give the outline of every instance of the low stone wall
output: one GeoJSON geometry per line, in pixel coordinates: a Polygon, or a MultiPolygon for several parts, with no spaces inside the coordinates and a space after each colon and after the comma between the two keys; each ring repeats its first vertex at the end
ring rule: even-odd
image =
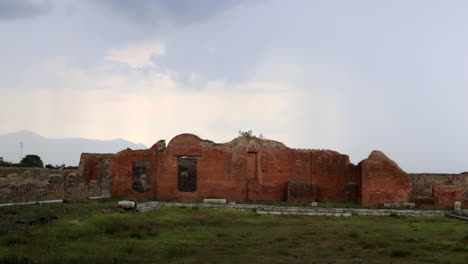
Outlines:
{"type": "Polygon", "coordinates": [[[89,185],[79,172],[78,170],[61,170],[37,168],[7,167],[0,167],[0,204],[31,202],[53,200],[69,200],[73,201],[82,200],[86,200],[92,192],[89,185]]]}
{"type": "Polygon", "coordinates": [[[74,171],[68,170],[55,170],[35,168],[24,168],[9,167],[5,168],[0,168],[0,203],[11,203],[37,201],[50,200],[64,199],[64,179],[66,174],[74,173],[74,171]]]}
{"type": "Polygon", "coordinates": [[[344,208],[321,208],[299,207],[290,207],[274,206],[250,204],[228,204],[224,205],[204,203],[191,203],[169,202],[159,202],[162,206],[183,207],[194,207],[219,208],[245,210],[254,210],[258,213],[263,214],[299,215],[320,216],[345,216],[360,215],[383,216],[397,215],[406,216],[444,216],[453,212],[449,210],[410,210],[388,209],[366,209],[344,208]]]}

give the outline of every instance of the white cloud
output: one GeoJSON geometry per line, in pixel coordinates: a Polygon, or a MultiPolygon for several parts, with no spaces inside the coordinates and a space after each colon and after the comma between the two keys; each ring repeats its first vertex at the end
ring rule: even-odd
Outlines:
{"type": "Polygon", "coordinates": [[[288,121],[287,112],[293,107],[295,95],[290,87],[272,82],[258,82],[254,81],[235,85],[228,84],[223,81],[208,81],[201,90],[186,89],[172,77],[172,73],[160,72],[154,69],[144,74],[136,68],[124,74],[117,74],[112,69],[112,65],[99,65],[93,68],[70,67],[65,60],[55,59],[45,63],[44,74],[48,71],[69,89],[59,89],[55,87],[17,91],[10,90],[0,98],[0,104],[7,109],[15,109],[15,118],[4,118],[1,132],[15,131],[19,128],[29,129],[49,137],[82,137],[108,139],[121,137],[150,146],[161,138],[168,140],[182,132],[196,133],[203,137],[221,141],[231,140],[242,127],[256,128],[263,124],[261,133],[276,126],[286,127],[288,121]],[[223,120],[225,126],[213,126],[213,120],[223,120]],[[85,85],[87,89],[77,89],[85,85]],[[30,96],[24,97],[25,91],[30,96]]]}
{"type": "Polygon", "coordinates": [[[165,55],[165,45],[162,43],[145,43],[141,44],[133,44],[121,49],[111,49],[105,59],[110,61],[124,63],[128,64],[131,68],[151,67],[155,65],[154,64],[150,57],[155,56],[165,55]]]}

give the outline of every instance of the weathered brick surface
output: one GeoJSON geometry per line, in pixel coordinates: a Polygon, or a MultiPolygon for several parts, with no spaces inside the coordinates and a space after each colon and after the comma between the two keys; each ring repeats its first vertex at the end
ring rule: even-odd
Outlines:
{"type": "Polygon", "coordinates": [[[360,163],[362,171],[362,205],[380,205],[385,203],[400,202],[410,202],[412,186],[408,176],[397,164],[380,151],[373,151],[369,157],[360,163]]]}
{"type": "Polygon", "coordinates": [[[301,181],[293,180],[288,182],[288,196],[287,200],[289,201],[298,202],[304,201],[305,202],[311,202],[316,200],[315,195],[315,186],[313,182],[311,181],[301,181]]]}
{"type": "Polygon", "coordinates": [[[111,170],[112,180],[112,189],[111,191],[112,195],[120,195],[143,199],[157,199],[156,185],[157,181],[156,179],[157,171],[157,152],[154,147],[147,150],[136,150],[126,149],[114,155],[112,159],[112,166],[111,170]],[[149,191],[141,193],[133,189],[133,177],[134,169],[133,171],[134,164],[148,164],[146,163],[152,164],[147,172],[150,183],[149,191]]]}
{"type": "Polygon", "coordinates": [[[83,179],[87,183],[88,193],[89,196],[111,196],[111,165],[113,154],[100,154],[82,153],[80,160],[80,164],[78,172],[79,175],[83,175],[83,179]]]}
{"type": "Polygon", "coordinates": [[[433,187],[434,201],[435,206],[442,207],[452,208],[453,207],[455,202],[458,201],[463,202],[463,191],[460,187],[456,186],[442,185],[437,185],[433,187]]]}

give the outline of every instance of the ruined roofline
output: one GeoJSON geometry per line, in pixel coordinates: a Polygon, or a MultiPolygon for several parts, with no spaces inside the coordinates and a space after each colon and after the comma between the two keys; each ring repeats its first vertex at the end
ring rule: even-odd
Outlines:
{"type": "MultiPolygon", "coordinates": [[[[212,146],[222,146],[237,145],[248,144],[252,140],[257,141],[261,143],[263,147],[272,148],[281,148],[293,150],[301,152],[315,152],[320,151],[333,153],[342,155],[346,155],[339,152],[335,150],[327,149],[300,148],[292,148],[287,146],[283,143],[279,141],[269,139],[265,139],[259,138],[255,136],[249,137],[244,137],[240,136],[235,138],[230,141],[219,143],[213,141],[208,139],[203,139],[197,135],[190,133],[183,133],[178,135],[177,135],[170,140],[167,146],[181,144],[179,145],[188,144],[193,144],[200,143],[212,146]],[[189,138],[189,140],[179,140],[182,138],[189,138]]],[[[153,149],[157,148],[157,145],[163,143],[165,144],[166,140],[162,139],[152,145],[149,149],[153,149]]],[[[127,148],[127,150],[132,150],[134,149],[127,148]]]]}
{"type": "MultiPolygon", "coordinates": [[[[259,142],[264,147],[271,148],[288,149],[303,152],[307,152],[324,151],[344,155],[335,150],[327,149],[322,149],[300,148],[292,148],[287,146],[282,142],[270,139],[263,139],[255,136],[247,137],[240,136],[235,138],[230,141],[222,143],[218,143],[211,140],[201,138],[197,135],[189,133],[182,133],[172,138],[169,142],[167,146],[173,145],[179,143],[183,142],[176,142],[183,137],[187,138],[191,138],[190,143],[199,143],[206,144],[212,146],[224,146],[249,144],[251,140],[259,142]]],[[[153,149],[159,142],[165,142],[165,140],[160,140],[156,143],[150,148],[153,149]]],[[[179,141],[184,141],[183,139],[179,141]]]]}
{"type": "Polygon", "coordinates": [[[410,172],[407,174],[411,175],[422,176],[428,175],[430,176],[434,175],[447,176],[458,176],[463,175],[467,177],[468,177],[468,172],[454,173],[435,172],[434,172],[410,172]]]}
{"type": "Polygon", "coordinates": [[[94,153],[88,152],[84,152],[80,154],[83,155],[113,155],[119,152],[113,153],[94,153]]]}
{"type": "MultiPolygon", "coordinates": [[[[281,142],[273,140],[267,139],[261,139],[255,136],[249,137],[244,137],[240,136],[235,138],[228,142],[218,143],[207,139],[203,139],[198,136],[194,134],[188,133],[183,133],[178,135],[177,135],[171,139],[167,145],[168,147],[172,145],[181,144],[188,144],[201,143],[213,146],[223,146],[236,145],[246,143],[245,140],[252,140],[259,141],[263,143],[262,145],[268,147],[290,148],[281,142]]],[[[161,141],[165,142],[165,140],[160,140],[152,146],[151,149],[155,147],[161,141]]]]}

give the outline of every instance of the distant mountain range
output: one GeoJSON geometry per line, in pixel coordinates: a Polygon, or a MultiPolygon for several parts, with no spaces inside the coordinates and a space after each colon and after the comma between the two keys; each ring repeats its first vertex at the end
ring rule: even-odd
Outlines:
{"type": "Polygon", "coordinates": [[[60,165],[64,164],[68,166],[77,166],[79,162],[81,153],[85,152],[92,153],[115,153],[127,148],[136,149],[148,149],[145,145],[131,142],[123,139],[103,140],[96,140],[81,138],[69,138],[57,139],[47,138],[30,131],[23,130],[17,132],[5,134],[0,134],[0,156],[6,161],[18,163],[20,158],[20,141],[23,145],[23,157],[28,154],[35,154],[40,156],[44,164],[60,165]]]}

